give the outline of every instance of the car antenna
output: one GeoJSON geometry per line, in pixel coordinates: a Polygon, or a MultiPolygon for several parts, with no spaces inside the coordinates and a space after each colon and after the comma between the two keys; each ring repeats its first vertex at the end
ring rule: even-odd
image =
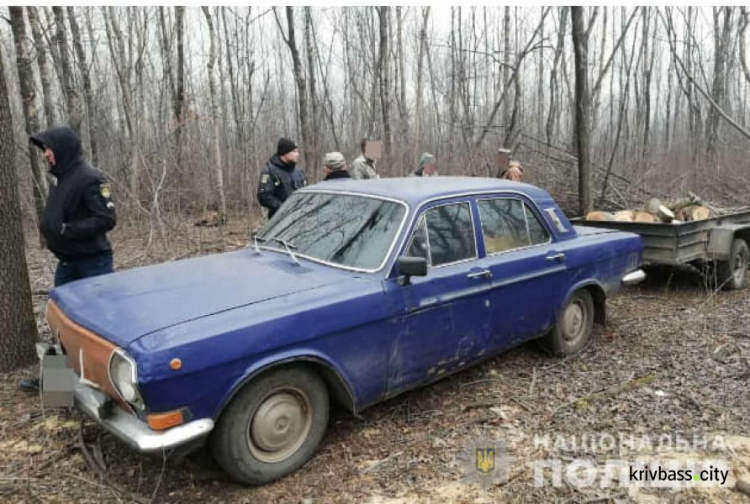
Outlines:
{"type": "Polygon", "coordinates": [[[292,250],[292,248],[296,248],[293,245],[289,243],[285,240],[278,238],[271,238],[271,240],[281,244],[285,247],[286,250],[289,254],[293,261],[295,265],[299,266],[300,264],[298,260],[292,250]]]}

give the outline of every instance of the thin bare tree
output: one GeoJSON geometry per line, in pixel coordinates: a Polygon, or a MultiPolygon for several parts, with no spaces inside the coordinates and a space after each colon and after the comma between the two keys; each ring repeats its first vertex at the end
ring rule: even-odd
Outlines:
{"type": "MultiPolygon", "coordinates": [[[[9,7],[9,14],[16,52],[16,63],[23,109],[26,134],[30,136],[40,130],[33,71],[29,48],[23,7],[9,7]]],[[[34,181],[33,188],[33,193],[37,222],[41,224],[44,210],[44,202],[47,192],[47,188],[43,162],[38,153],[37,149],[31,149],[29,153],[29,160],[34,181]]],[[[40,244],[44,247],[44,239],[39,235],[40,244]]]]}
{"type": "Polygon", "coordinates": [[[306,83],[304,71],[296,41],[295,33],[294,12],[293,7],[286,7],[287,33],[285,34],[275,8],[273,11],[280,34],[285,43],[289,49],[292,58],[294,77],[297,89],[297,96],[298,112],[301,129],[303,148],[303,159],[305,164],[309,163],[311,159],[312,153],[311,137],[310,133],[308,112],[306,83]]]}
{"type": "Polygon", "coordinates": [[[207,65],[209,81],[210,105],[211,142],[211,159],[215,173],[215,179],[217,194],[219,201],[219,209],[223,217],[226,216],[227,207],[224,186],[219,130],[219,105],[218,103],[216,77],[214,67],[216,63],[218,47],[217,35],[212,16],[208,7],[202,7],[203,13],[209,28],[210,45],[209,58],[207,65]]]}
{"type": "Polygon", "coordinates": [[[592,198],[589,126],[590,112],[590,97],[588,89],[588,32],[584,29],[583,12],[583,7],[571,7],[572,35],[575,65],[575,95],[576,141],[578,161],[578,184],[579,210],[581,215],[585,215],[592,210],[593,206],[592,198]]]}

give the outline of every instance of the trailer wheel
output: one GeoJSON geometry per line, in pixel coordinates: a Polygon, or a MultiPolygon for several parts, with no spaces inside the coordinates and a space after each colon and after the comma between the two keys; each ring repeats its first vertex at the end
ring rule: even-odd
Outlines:
{"type": "Polygon", "coordinates": [[[722,288],[726,290],[735,290],[744,287],[749,257],[750,259],[750,250],[746,242],[742,239],[735,239],[732,244],[729,260],[718,262],[716,267],[717,279],[722,288]]]}

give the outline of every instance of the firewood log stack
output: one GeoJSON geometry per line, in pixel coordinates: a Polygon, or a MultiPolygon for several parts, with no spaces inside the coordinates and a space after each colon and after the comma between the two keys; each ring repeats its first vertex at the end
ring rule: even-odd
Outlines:
{"type": "Polygon", "coordinates": [[[586,221],[604,221],[650,223],[666,223],[679,224],[685,222],[704,220],[718,215],[720,211],[706,204],[693,192],[689,191],[687,195],[671,202],[663,202],[657,198],[650,199],[642,209],[632,210],[623,210],[613,213],[601,211],[592,211],[586,217],[586,221]]]}

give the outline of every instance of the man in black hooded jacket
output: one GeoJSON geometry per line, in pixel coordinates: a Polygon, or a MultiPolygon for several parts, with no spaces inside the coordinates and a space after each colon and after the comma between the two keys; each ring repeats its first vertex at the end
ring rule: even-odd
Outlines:
{"type": "Polygon", "coordinates": [[[48,249],[58,258],[59,262],[56,269],[54,283],[56,287],[72,281],[112,272],[112,247],[105,234],[116,226],[115,206],[111,198],[111,189],[104,176],[84,160],[79,137],[68,127],[55,127],[31,136],[31,143],[42,150],[50,166],[50,172],[56,179],[56,184],[50,188],[40,228],[48,249]]]}
{"type": "MultiPolygon", "coordinates": [[[[106,236],[106,232],[114,228],[116,223],[115,207],[111,197],[111,189],[103,174],[93,168],[84,160],[79,137],[68,127],[55,127],[31,136],[30,142],[43,151],[50,166],[49,170],[57,182],[51,186],[40,225],[47,247],[59,260],[55,273],[54,286],[58,287],[72,281],[113,272],[112,247],[106,236]]],[[[40,385],[39,378],[25,378],[20,381],[19,388],[29,392],[38,392],[40,385]]]]}
{"type": "Polygon", "coordinates": [[[298,147],[294,141],[286,138],[282,138],[278,141],[276,154],[272,157],[261,172],[257,196],[261,205],[267,209],[270,220],[286,199],[296,190],[307,185],[304,171],[296,165],[299,154],[298,147]]]}

